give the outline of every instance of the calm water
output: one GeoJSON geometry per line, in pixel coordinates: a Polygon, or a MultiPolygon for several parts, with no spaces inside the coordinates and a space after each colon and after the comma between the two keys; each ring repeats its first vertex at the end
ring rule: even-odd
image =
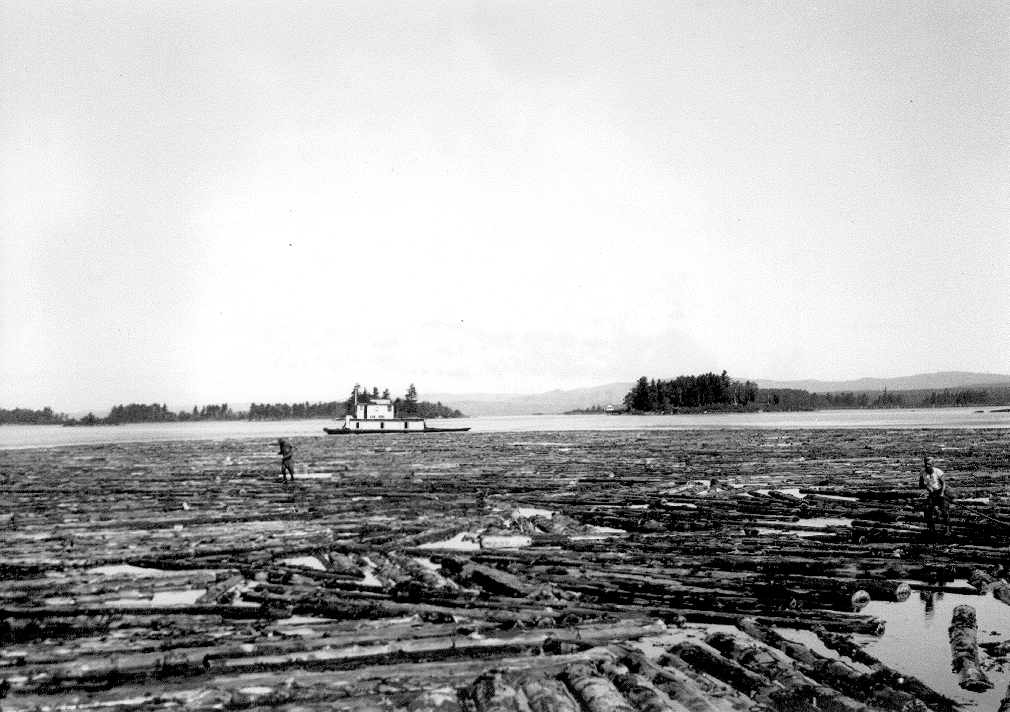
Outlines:
{"type": "MultiPolygon", "coordinates": [[[[904,603],[873,601],[859,612],[886,621],[885,633],[880,637],[860,635],[854,636],[867,652],[901,673],[914,676],[935,690],[979,712],[989,712],[997,709],[1010,681],[1010,670],[1000,667],[988,668],[986,653],[979,651],[983,667],[994,687],[987,692],[978,693],[960,689],[958,674],[952,672],[948,628],[956,605],[969,605],[976,611],[979,643],[1000,642],[1010,638],[1010,608],[991,596],[914,592],[904,603]]],[[[806,630],[777,629],[783,636],[805,645],[830,658],[839,658],[838,654],[826,648],[812,632],[806,630]]],[[[862,672],[870,671],[855,663],[862,672]]],[[[962,579],[951,583],[965,584],[962,579]]]]}
{"type": "MultiPolygon", "coordinates": [[[[898,603],[872,602],[859,612],[883,619],[887,624],[882,638],[864,638],[866,651],[900,672],[914,675],[937,691],[983,711],[997,709],[1010,681],[1010,671],[998,669],[985,670],[995,687],[984,694],[967,691],[959,687],[959,675],[952,672],[948,629],[955,606],[965,604],[975,609],[978,623],[978,639],[980,643],[1005,641],[1010,635],[1010,607],[989,595],[983,596],[915,592],[906,602],[898,603]]],[[[981,652],[983,662],[987,657],[981,652]]],[[[962,585],[966,581],[954,581],[962,585]]]]}
{"type": "MultiPolygon", "coordinates": [[[[472,432],[514,432],[604,430],[674,430],[766,428],[770,429],[851,428],[1010,428],[1010,413],[996,413],[992,409],[945,408],[941,409],[841,410],[795,413],[693,414],[663,416],[597,415],[551,415],[505,416],[429,421],[434,425],[472,428],[472,432]]],[[[323,436],[323,427],[335,425],[334,421],[318,420],[257,422],[240,421],[183,423],[143,424],[68,428],[60,426],[0,426],[0,449],[122,442],[205,439],[270,438],[285,436],[323,436]]]]}

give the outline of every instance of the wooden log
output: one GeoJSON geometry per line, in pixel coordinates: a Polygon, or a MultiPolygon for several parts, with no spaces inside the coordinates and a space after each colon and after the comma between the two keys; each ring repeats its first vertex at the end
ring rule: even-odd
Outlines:
{"type": "Polygon", "coordinates": [[[243,583],[245,579],[241,574],[237,574],[229,576],[207,588],[206,592],[194,602],[197,604],[208,604],[223,603],[228,593],[235,587],[243,583]]]}
{"type": "Polygon", "coordinates": [[[775,631],[749,619],[743,619],[737,624],[740,629],[756,640],[782,651],[799,664],[802,672],[819,682],[841,691],[855,699],[865,702],[881,709],[902,712],[915,706],[916,698],[908,692],[883,686],[877,678],[860,672],[843,661],[825,657],[804,645],[788,640],[775,631]]]}
{"type": "Polygon", "coordinates": [[[1002,579],[1000,579],[993,583],[992,590],[993,597],[1005,604],[1010,605],[1010,583],[1002,579]]]}
{"type": "Polygon", "coordinates": [[[411,558],[396,552],[390,552],[386,556],[415,580],[420,582],[428,588],[436,589],[445,587],[455,591],[459,586],[454,582],[411,558]]]}
{"type": "Polygon", "coordinates": [[[981,595],[979,590],[972,586],[958,585],[925,584],[917,582],[912,582],[908,584],[912,591],[924,591],[938,593],[951,593],[959,595],[981,595]]]}
{"type": "Polygon", "coordinates": [[[567,667],[562,676],[565,681],[576,697],[589,712],[636,712],[612,682],[599,674],[595,667],[588,663],[577,663],[567,667]]]}
{"type": "Polygon", "coordinates": [[[529,708],[525,701],[525,696],[498,671],[489,671],[480,676],[472,685],[470,689],[470,697],[473,701],[478,712],[530,712],[529,708]]]}
{"type": "Polygon", "coordinates": [[[747,643],[732,635],[724,633],[716,633],[706,637],[706,642],[725,656],[753,672],[764,675],[782,688],[769,696],[780,705],[800,709],[805,708],[831,710],[838,712],[870,712],[868,707],[851,698],[804,675],[780,653],[758,643],[747,643]]]}
{"type": "MultiPolygon", "coordinates": [[[[673,701],[680,704],[690,712],[720,712],[727,705],[720,705],[690,677],[676,667],[660,667],[647,659],[641,653],[634,653],[625,658],[631,669],[643,675],[666,694],[673,701]]],[[[668,663],[673,660],[673,656],[664,656],[668,663]]],[[[723,701],[735,709],[735,705],[728,701],[723,701]]]]}
{"type": "Polygon", "coordinates": [[[463,582],[479,586],[483,589],[492,593],[521,597],[529,593],[534,588],[514,575],[485,565],[471,563],[464,566],[457,578],[463,582]]]}
{"type": "Polygon", "coordinates": [[[615,676],[613,680],[615,686],[622,695],[640,712],[690,712],[687,708],[670,698],[643,676],[636,674],[631,673],[615,676]]]}
{"type": "Polygon", "coordinates": [[[953,611],[951,623],[948,629],[952,659],[952,670],[960,675],[959,684],[962,688],[976,692],[981,692],[992,688],[992,684],[979,665],[976,615],[973,607],[966,605],[958,605],[953,611]]]}
{"type": "Polygon", "coordinates": [[[969,584],[983,594],[987,592],[991,588],[995,581],[993,577],[986,572],[980,569],[973,569],[968,580],[969,584]]]}
{"type": "MultiPolygon", "coordinates": [[[[769,679],[748,669],[734,661],[725,657],[709,646],[695,642],[683,641],[671,647],[668,652],[682,660],[692,667],[707,673],[749,696],[757,699],[763,691],[772,690],[772,685],[769,679]]],[[[663,656],[658,661],[660,665],[668,665],[663,656]]]]}
{"type": "Polygon", "coordinates": [[[523,678],[521,687],[532,712],[581,712],[581,708],[576,700],[572,696],[567,687],[558,679],[541,675],[528,675],[523,678]]]}
{"type": "Polygon", "coordinates": [[[848,657],[854,661],[872,668],[874,678],[894,689],[905,691],[924,702],[929,708],[943,712],[953,712],[960,709],[960,703],[937,692],[914,676],[897,671],[870,654],[849,637],[828,631],[821,627],[816,627],[812,630],[828,648],[848,657]]]}
{"type": "Polygon", "coordinates": [[[911,585],[903,581],[890,579],[869,579],[865,578],[849,579],[838,577],[827,578],[827,577],[810,576],[794,577],[786,579],[787,585],[802,588],[809,588],[836,592],[840,596],[850,597],[856,592],[862,590],[867,592],[873,600],[892,602],[901,602],[907,599],[911,594],[911,585]]]}

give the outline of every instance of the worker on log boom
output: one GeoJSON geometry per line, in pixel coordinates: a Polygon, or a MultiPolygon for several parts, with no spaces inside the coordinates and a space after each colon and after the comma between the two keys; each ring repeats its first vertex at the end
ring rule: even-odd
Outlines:
{"type": "Polygon", "coordinates": [[[281,470],[282,481],[287,482],[286,476],[290,474],[292,483],[294,479],[293,461],[294,455],[294,447],[284,439],[279,439],[279,453],[282,457],[281,470]]]}
{"type": "Polygon", "coordinates": [[[923,460],[923,470],[920,474],[919,487],[928,490],[925,502],[925,517],[928,530],[931,534],[935,534],[937,510],[943,519],[945,536],[949,535],[950,531],[949,518],[949,503],[947,499],[947,488],[943,470],[934,466],[932,458],[924,455],[923,460]]]}

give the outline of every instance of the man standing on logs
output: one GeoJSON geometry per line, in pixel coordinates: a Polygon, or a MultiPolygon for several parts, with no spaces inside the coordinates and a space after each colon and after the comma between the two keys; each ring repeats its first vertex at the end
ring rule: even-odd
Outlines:
{"type": "Polygon", "coordinates": [[[949,535],[949,503],[946,497],[946,484],[943,470],[934,466],[931,457],[924,456],[924,466],[919,481],[919,487],[927,490],[927,495],[925,503],[925,518],[929,532],[935,535],[935,527],[937,512],[942,516],[944,525],[944,536],[949,535]]]}
{"type": "Polygon", "coordinates": [[[282,481],[287,482],[286,476],[290,474],[292,483],[294,479],[293,461],[294,453],[294,449],[292,445],[284,439],[279,439],[279,453],[282,457],[281,469],[282,481]]]}

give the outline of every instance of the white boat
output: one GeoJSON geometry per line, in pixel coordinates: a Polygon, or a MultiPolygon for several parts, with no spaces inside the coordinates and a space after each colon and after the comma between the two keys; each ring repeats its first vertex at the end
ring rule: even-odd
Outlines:
{"type": "Polygon", "coordinates": [[[354,414],[345,416],[342,428],[324,428],[325,433],[334,435],[347,434],[407,433],[436,432],[465,432],[471,428],[465,427],[436,427],[428,426],[423,418],[397,418],[392,400],[385,398],[374,398],[367,402],[358,402],[357,384],[354,389],[354,414]]]}

